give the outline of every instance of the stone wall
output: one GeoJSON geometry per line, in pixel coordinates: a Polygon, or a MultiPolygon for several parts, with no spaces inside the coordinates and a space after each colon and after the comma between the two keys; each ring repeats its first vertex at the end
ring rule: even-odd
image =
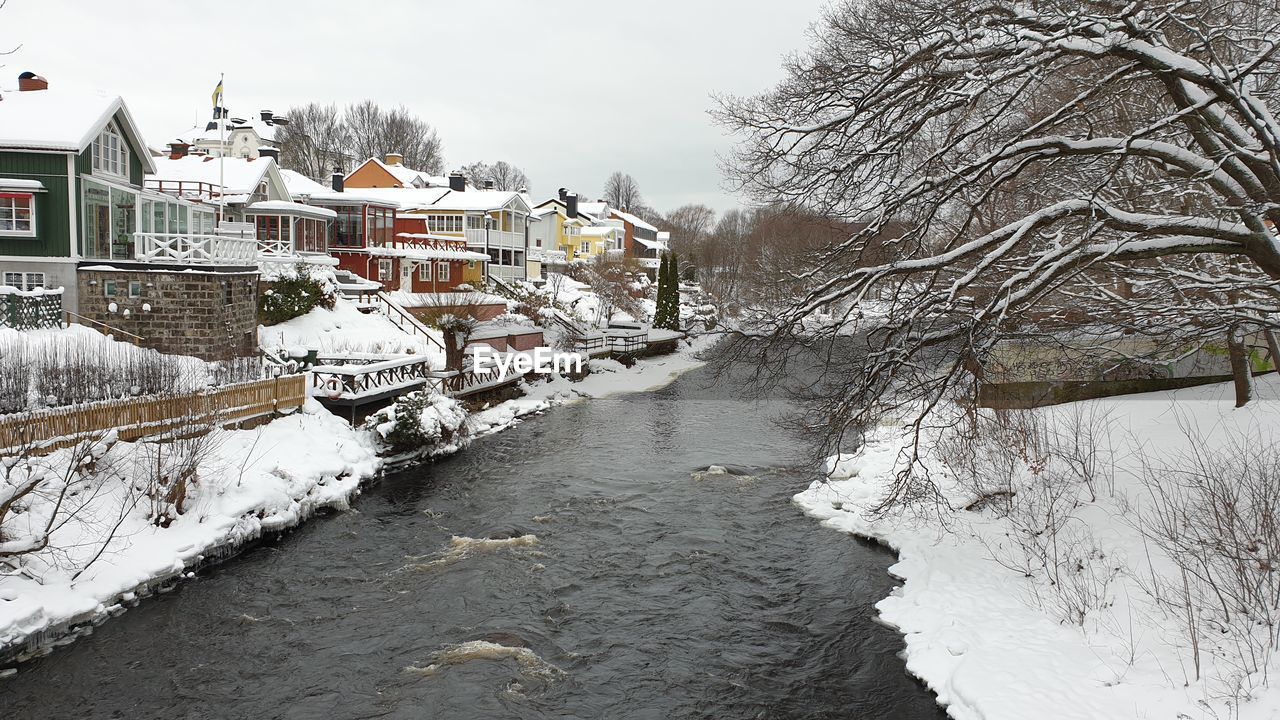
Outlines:
{"type": "Polygon", "coordinates": [[[163,271],[143,265],[110,267],[97,264],[78,269],[79,315],[143,338],[142,345],[165,353],[191,355],[207,360],[223,360],[254,355],[256,351],[258,276],[256,269],[202,270],[190,269],[163,271]]]}

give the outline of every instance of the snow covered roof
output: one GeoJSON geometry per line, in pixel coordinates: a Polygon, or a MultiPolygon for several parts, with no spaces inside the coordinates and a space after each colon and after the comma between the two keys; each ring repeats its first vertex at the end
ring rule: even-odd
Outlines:
{"type": "Polygon", "coordinates": [[[154,169],[151,156],[134,120],[120,97],[102,92],[82,92],[47,89],[46,90],[5,93],[0,100],[0,149],[61,151],[79,153],[88,147],[112,118],[118,114],[122,118],[121,129],[130,139],[134,152],[141,161],[145,172],[154,169]]]}
{"type": "Polygon", "coordinates": [[[408,168],[399,163],[393,164],[388,164],[376,157],[371,157],[346,176],[349,177],[362,167],[370,162],[374,163],[393,177],[406,188],[415,187],[421,188],[438,187],[449,187],[448,177],[433,176],[428,173],[408,168]]]}
{"type": "Polygon", "coordinates": [[[609,209],[609,204],[605,201],[587,202],[581,201],[578,204],[578,211],[597,217],[603,217],[608,215],[609,209]]]}
{"type": "Polygon", "coordinates": [[[500,210],[515,203],[515,209],[527,212],[531,210],[519,192],[510,191],[483,190],[470,190],[462,192],[449,191],[432,203],[429,209],[437,210],[486,211],[500,210]]]}
{"type": "Polygon", "coordinates": [[[163,181],[202,182],[215,187],[223,187],[230,203],[232,195],[252,195],[276,166],[273,158],[245,159],[241,158],[188,155],[180,158],[155,158],[155,169],[146,179],[163,181]]]}
{"type": "MultiPolygon", "coordinates": [[[[428,207],[438,199],[450,191],[446,188],[356,188],[355,190],[361,196],[386,202],[393,202],[403,210],[416,210],[428,207]]],[[[349,191],[344,191],[344,196],[349,191]]]]}
{"type": "Polygon", "coordinates": [[[636,236],[635,241],[647,248],[651,250],[664,251],[668,249],[667,244],[662,241],[655,241],[647,240],[636,236]]]}
{"type": "Polygon", "coordinates": [[[14,178],[6,178],[0,177],[0,191],[44,192],[46,189],[41,181],[37,180],[14,178]]]}
{"type": "Polygon", "coordinates": [[[366,254],[377,256],[398,257],[413,260],[442,261],[465,261],[472,262],[479,261],[488,262],[492,259],[488,254],[459,249],[420,247],[396,247],[370,246],[365,248],[366,254]]]}
{"type": "Polygon", "coordinates": [[[261,120],[260,114],[255,114],[248,118],[231,117],[219,119],[211,119],[199,125],[194,126],[176,136],[177,139],[190,144],[195,144],[198,140],[213,141],[222,141],[224,134],[228,140],[235,131],[252,131],[263,141],[267,143],[275,143],[277,126],[261,120]],[[211,122],[213,127],[208,127],[211,122]]]}
{"type": "Polygon", "coordinates": [[[620,210],[615,209],[611,211],[613,216],[637,227],[657,232],[658,229],[637,216],[620,210]]]}
{"type": "Polygon", "coordinates": [[[335,211],[326,208],[307,205],[299,203],[286,201],[258,201],[247,206],[246,211],[253,213],[266,213],[295,215],[317,219],[334,219],[337,215],[335,211]]]}
{"type": "Polygon", "coordinates": [[[329,188],[296,171],[282,168],[280,172],[282,178],[291,195],[295,197],[302,195],[311,195],[334,192],[329,188]]]}
{"type": "Polygon", "coordinates": [[[581,229],[580,234],[584,236],[589,236],[602,237],[616,234],[621,229],[613,226],[589,226],[581,229]]]}
{"type": "Polygon", "coordinates": [[[492,305],[499,304],[505,306],[506,300],[500,296],[477,292],[410,293],[402,291],[388,293],[394,302],[404,307],[417,308],[444,307],[467,305],[492,305]]]}

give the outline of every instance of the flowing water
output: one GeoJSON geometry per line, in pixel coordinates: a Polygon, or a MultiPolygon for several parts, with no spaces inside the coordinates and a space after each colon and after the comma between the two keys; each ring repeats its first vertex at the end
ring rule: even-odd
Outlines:
{"type": "Polygon", "coordinates": [[[904,673],[899,635],[875,623],[873,604],[889,592],[891,553],[822,528],[788,502],[812,477],[788,467],[798,460],[791,441],[770,423],[783,405],[744,399],[728,386],[706,387],[708,374],[697,370],[665,389],[558,408],[439,463],[390,476],[355,503],[353,511],[312,521],[297,532],[205,573],[172,594],[145,602],[74,644],[23,666],[16,676],[0,681],[0,718],[446,718],[450,720],[504,718],[941,718],[932,696],[904,673]]]}

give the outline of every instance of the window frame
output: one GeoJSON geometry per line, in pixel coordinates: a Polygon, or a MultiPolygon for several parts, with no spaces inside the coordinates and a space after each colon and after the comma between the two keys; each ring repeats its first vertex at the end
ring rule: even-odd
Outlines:
{"type": "Polygon", "coordinates": [[[0,236],[9,237],[27,237],[34,238],[37,234],[37,213],[34,193],[20,192],[0,192],[0,222],[4,222],[4,213],[7,205],[11,214],[9,220],[14,228],[7,230],[0,227],[0,236]],[[28,230],[17,230],[19,204],[16,202],[20,199],[25,199],[27,203],[27,216],[26,221],[29,226],[28,230]]]}
{"type": "Polygon", "coordinates": [[[419,264],[418,269],[418,278],[419,282],[432,282],[433,280],[432,262],[424,262],[419,264]]]}
{"type": "Polygon", "coordinates": [[[95,174],[100,173],[110,177],[127,180],[129,177],[132,154],[124,135],[119,129],[115,120],[109,121],[93,142],[91,148],[91,164],[95,174]]]}
{"type": "Polygon", "coordinates": [[[450,265],[448,261],[437,261],[436,264],[437,268],[436,269],[437,278],[439,282],[448,282],[450,279],[450,265]]]}

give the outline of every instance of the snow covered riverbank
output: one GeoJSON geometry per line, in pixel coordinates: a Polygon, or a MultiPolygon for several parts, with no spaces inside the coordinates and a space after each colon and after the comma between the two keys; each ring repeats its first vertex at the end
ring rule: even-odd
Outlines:
{"type": "Polygon", "coordinates": [[[1276,628],[1233,603],[1232,579],[1219,572],[1213,555],[1236,534],[1245,536],[1243,552],[1253,554],[1241,568],[1253,584],[1275,589],[1274,548],[1258,547],[1277,506],[1241,493],[1224,506],[1238,515],[1213,529],[1222,541],[1189,543],[1182,522],[1203,507],[1204,486],[1218,476],[1227,488],[1277,486],[1275,432],[1280,426],[1280,383],[1274,375],[1259,379],[1259,400],[1235,410],[1229,384],[1100,400],[1043,409],[1031,434],[1068,439],[1093,457],[1088,483],[1070,481],[1054,451],[1032,441],[1006,454],[986,448],[984,503],[975,504],[974,482],[933,462],[948,509],[875,518],[867,512],[881,500],[898,467],[904,433],[887,428],[858,454],[830,460],[831,481],[817,481],[794,501],[829,528],[878,540],[897,550],[899,560],[889,571],[904,583],[876,606],[881,618],[905,635],[907,669],[926,683],[957,720],[1143,718],[1280,718],[1280,666],[1273,645],[1276,628]],[[1174,544],[1195,550],[1201,570],[1183,573],[1167,549],[1174,544]],[[1007,464],[1001,480],[998,460],[1022,454],[1031,462],[1007,464]]]}
{"type": "MultiPolygon", "coordinates": [[[[183,511],[166,527],[157,526],[141,485],[154,458],[154,443],[113,443],[106,455],[115,471],[86,483],[84,508],[55,530],[47,549],[23,558],[24,571],[0,575],[0,677],[5,664],[42,652],[123,610],[140,598],[166,588],[209,562],[227,558],[261,536],[294,527],[325,508],[346,509],[364,483],[376,477],[382,466],[372,433],[355,428],[310,400],[304,410],[251,430],[215,430],[183,511]]],[[[593,361],[593,374],[577,384],[561,378],[526,386],[527,395],[468,417],[474,435],[492,434],[520,422],[520,418],[581,399],[653,389],[667,385],[684,372],[702,365],[693,355],[714,341],[702,338],[672,355],[643,359],[630,369],[610,360],[593,361]]],[[[21,522],[35,530],[47,517],[48,503],[36,502],[21,522]]],[[[47,457],[48,468],[69,464],[69,449],[47,457]]]]}

